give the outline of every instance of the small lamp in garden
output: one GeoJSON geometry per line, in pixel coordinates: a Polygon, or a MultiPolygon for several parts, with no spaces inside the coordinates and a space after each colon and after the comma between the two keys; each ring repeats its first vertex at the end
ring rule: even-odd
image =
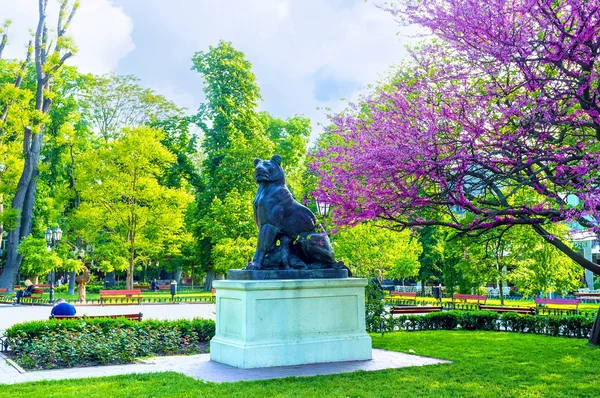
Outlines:
{"type": "MultiPolygon", "coordinates": [[[[62,238],[62,230],[57,226],[53,231],[48,227],[44,234],[49,250],[53,247],[57,247],[59,243],[62,238]]],[[[49,298],[49,300],[52,304],[54,301],[54,285],[55,273],[54,268],[51,272],[51,276],[49,298]]]]}

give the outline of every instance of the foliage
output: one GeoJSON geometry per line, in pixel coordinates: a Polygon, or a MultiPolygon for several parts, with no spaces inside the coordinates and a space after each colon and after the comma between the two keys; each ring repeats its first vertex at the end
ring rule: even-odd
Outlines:
{"type": "Polygon", "coordinates": [[[497,331],[501,330],[513,332],[544,334],[555,336],[563,336],[583,338],[588,336],[593,325],[593,318],[589,318],[582,315],[556,316],[538,316],[509,313],[498,314],[492,311],[454,311],[431,313],[424,315],[401,315],[395,318],[393,322],[382,323],[386,328],[378,331],[382,333],[397,330],[452,330],[458,328],[468,330],[482,330],[497,331]]]}
{"type": "Polygon", "coordinates": [[[468,235],[493,229],[502,230],[518,225],[526,225],[583,267],[600,274],[600,267],[565,245],[562,239],[547,231],[546,226],[563,222],[577,222],[595,233],[600,233],[600,144],[600,110],[597,63],[599,43],[596,39],[600,33],[600,8],[597,1],[574,1],[530,0],[515,2],[477,0],[464,4],[446,0],[401,0],[388,8],[400,20],[425,26],[437,39],[411,50],[412,62],[400,67],[393,81],[376,89],[375,93],[346,113],[333,117],[330,132],[339,139],[320,152],[313,167],[322,178],[318,196],[334,204],[334,215],[338,221],[350,224],[380,218],[394,222],[397,228],[428,225],[445,225],[468,235]],[[467,222],[460,216],[466,212],[473,216],[467,222]],[[434,218],[430,213],[446,215],[434,218]]]}
{"type": "Polygon", "coordinates": [[[174,162],[175,156],[159,143],[164,133],[148,127],[140,127],[135,129],[126,129],[121,137],[110,142],[105,146],[89,152],[81,156],[75,174],[81,194],[82,203],[74,215],[78,229],[87,242],[93,242],[97,244],[96,252],[103,252],[113,265],[127,264],[127,278],[129,289],[133,286],[133,273],[135,265],[147,256],[158,258],[174,256],[178,254],[181,246],[189,237],[184,231],[184,214],[191,197],[186,192],[179,189],[165,187],[158,182],[165,165],[174,162]]]}
{"type": "Polygon", "coordinates": [[[344,261],[354,275],[365,277],[374,273],[375,269],[381,269],[387,279],[402,279],[416,276],[419,269],[418,257],[421,253],[422,249],[417,239],[412,237],[409,231],[398,232],[370,223],[362,223],[346,229],[334,235],[333,242],[336,259],[344,261]]]}
{"type": "Polygon", "coordinates": [[[197,187],[196,208],[193,218],[197,219],[195,233],[199,258],[206,271],[225,271],[227,267],[239,267],[240,261],[245,261],[246,257],[231,257],[247,252],[246,245],[256,234],[251,204],[256,190],[252,171],[254,158],[269,158],[278,150],[284,156],[282,166],[288,174],[293,188],[298,188],[308,137],[310,133],[310,124],[307,119],[300,116],[282,120],[265,113],[259,113],[257,108],[260,100],[260,91],[248,60],[228,42],[220,41],[218,45],[196,53],[193,58],[193,69],[200,73],[204,79],[206,102],[200,105],[196,121],[204,134],[201,147],[204,156],[197,187]],[[232,241],[240,243],[244,249],[225,248],[232,241]]]}
{"type": "Polygon", "coordinates": [[[179,115],[180,111],[172,102],[157,94],[152,89],[142,88],[139,84],[139,78],[129,75],[120,75],[109,74],[102,76],[88,76],[88,81],[85,87],[85,99],[82,103],[82,113],[93,129],[107,142],[113,139],[119,138],[124,128],[150,124],[158,122],[179,115]]]}
{"type": "Polygon", "coordinates": [[[19,252],[23,257],[23,261],[21,271],[24,275],[33,275],[38,276],[45,275],[54,270],[58,270],[62,267],[63,261],[55,251],[48,250],[47,244],[44,238],[35,238],[30,235],[21,241],[19,248],[19,252]]]}
{"type": "Polygon", "coordinates": [[[171,355],[181,353],[193,353],[199,350],[198,343],[208,341],[215,333],[214,321],[200,319],[188,320],[166,321],[151,320],[139,322],[120,318],[93,318],[81,320],[63,320],[33,321],[15,325],[5,331],[8,342],[17,355],[17,363],[28,369],[45,369],[103,364],[132,363],[136,357],[152,355],[171,355]]]}

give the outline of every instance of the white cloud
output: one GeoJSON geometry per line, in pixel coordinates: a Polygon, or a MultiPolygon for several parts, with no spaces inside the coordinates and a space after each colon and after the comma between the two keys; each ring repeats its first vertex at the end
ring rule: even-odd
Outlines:
{"type": "MultiPolygon", "coordinates": [[[[260,108],[275,112],[280,118],[301,112],[316,122],[325,121],[324,113],[316,107],[330,107],[335,111],[341,110],[345,104],[337,98],[319,97],[328,99],[320,102],[315,94],[316,72],[325,69],[329,75],[352,88],[348,99],[356,100],[361,88],[373,83],[394,64],[406,56],[404,45],[409,41],[406,37],[397,35],[399,28],[390,14],[379,9],[371,2],[327,2],[320,0],[256,0],[251,2],[230,0],[209,1],[181,0],[174,3],[161,0],[151,0],[145,7],[146,12],[155,14],[169,33],[191,56],[195,51],[207,50],[209,45],[216,45],[220,39],[232,41],[234,46],[245,53],[252,64],[262,90],[264,101],[260,108]]],[[[200,102],[201,93],[194,93],[194,97],[200,102]]],[[[165,58],[160,62],[170,62],[165,58]]]]}
{"type": "MultiPolygon", "coordinates": [[[[83,72],[101,74],[116,70],[119,61],[135,48],[132,39],[133,23],[121,8],[113,6],[112,2],[108,0],[83,0],[67,33],[73,37],[79,51],[68,63],[76,66],[83,72]]],[[[38,2],[33,0],[3,0],[0,4],[1,16],[14,20],[9,31],[9,44],[6,49],[5,57],[23,58],[25,53],[25,46],[29,38],[29,31],[35,29],[38,19],[38,2]]],[[[47,26],[55,29],[58,11],[58,2],[50,0],[48,6],[47,26]]]]}

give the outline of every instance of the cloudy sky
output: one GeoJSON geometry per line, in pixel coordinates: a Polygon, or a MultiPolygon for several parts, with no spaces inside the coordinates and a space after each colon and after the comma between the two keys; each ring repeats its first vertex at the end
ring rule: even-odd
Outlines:
{"type": "MultiPolygon", "coordinates": [[[[71,62],[84,72],[132,74],[140,78],[143,85],[152,88],[191,112],[204,100],[201,75],[191,70],[191,58],[196,51],[206,50],[221,39],[227,40],[244,53],[253,66],[263,98],[260,108],[282,118],[302,113],[313,120],[313,139],[321,130],[317,123],[326,121],[324,108],[340,111],[345,106],[342,98],[353,100],[371,83],[406,56],[405,45],[410,39],[411,31],[402,32],[389,14],[376,7],[379,2],[359,0],[81,0],[81,6],[70,29],[80,51],[71,62]]],[[[0,21],[9,18],[14,21],[10,29],[10,44],[5,51],[7,57],[23,57],[29,29],[34,29],[37,19],[37,0],[0,0],[0,21]]],[[[55,25],[56,1],[48,0],[53,7],[48,14],[55,25]]]]}

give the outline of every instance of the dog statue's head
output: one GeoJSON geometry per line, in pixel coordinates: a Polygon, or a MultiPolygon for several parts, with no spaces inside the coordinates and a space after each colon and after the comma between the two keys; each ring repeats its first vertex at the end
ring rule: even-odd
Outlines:
{"type": "Polygon", "coordinates": [[[254,178],[255,182],[260,183],[285,183],[285,178],[283,170],[281,164],[282,159],[280,155],[275,155],[269,160],[254,159],[254,163],[255,169],[254,174],[254,178]]]}

